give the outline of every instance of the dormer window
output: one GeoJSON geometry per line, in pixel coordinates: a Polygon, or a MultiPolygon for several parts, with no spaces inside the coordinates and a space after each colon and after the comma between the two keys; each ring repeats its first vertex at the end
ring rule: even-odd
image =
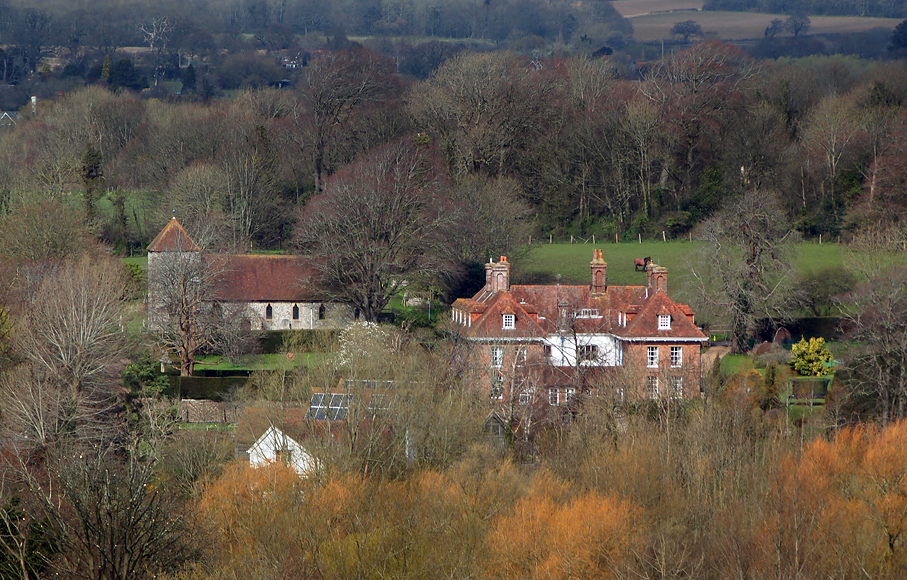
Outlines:
{"type": "Polygon", "coordinates": [[[671,317],[668,315],[658,315],[658,330],[671,330],[671,317]]]}
{"type": "Polygon", "coordinates": [[[515,315],[511,314],[503,314],[502,329],[515,329],[515,315]]]}

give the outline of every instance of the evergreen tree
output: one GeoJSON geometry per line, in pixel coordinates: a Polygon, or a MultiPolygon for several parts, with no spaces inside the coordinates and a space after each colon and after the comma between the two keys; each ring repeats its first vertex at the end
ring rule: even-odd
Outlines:
{"type": "Polygon", "coordinates": [[[183,74],[182,81],[182,88],[181,92],[184,94],[188,94],[195,93],[196,89],[196,76],[194,68],[192,64],[190,64],[183,74]]]}
{"type": "Polygon", "coordinates": [[[93,221],[95,217],[95,206],[99,197],[100,189],[100,182],[103,178],[103,173],[101,166],[103,159],[101,152],[96,149],[91,145],[88,145],[82,161],[82,178],[84,186],[83,198],[85,203],[86,215],[89,222],[93,221]]]}
{"type": "Polygon", "coordinates": [[[895,27],[892,33],[891,42],[888,48],[889,52],[897,54],[903,54],[907,49],[907,20],[904,20],[895,27]]]}
{"type": "Polygon", "coordinates": [[[110,78],[111,68],[110,56],[106,55],[102,66],[101,79],[106,81],[110,78]]]}

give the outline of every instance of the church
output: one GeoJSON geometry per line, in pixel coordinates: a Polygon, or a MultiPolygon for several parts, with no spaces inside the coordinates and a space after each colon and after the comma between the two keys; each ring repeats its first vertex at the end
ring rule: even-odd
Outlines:
{"type": "MultiPolygon", "coordinates": [[[[148,247],[148,270],[149,288],[154,289],[157,277],[165,275],[166,265],[176,259],[201,260],[218,265],[207,288],[210,293],[206,300],[213,304],[232,307],[231,312],[238,312],[246,329],[256,331],[321,329],[336,329],[343,328],[359,318],[358,310],[350,305],[331,301],[311,283],[315,276],[315,269],[307,258],[293,255],[205,254],[174,216],[148,247]]],[[[149,312],[154,312],[158,298],[152,289],[149,295],[149,312]]],[[[153,317],[148,322],[154,324],[153,317]]]]}

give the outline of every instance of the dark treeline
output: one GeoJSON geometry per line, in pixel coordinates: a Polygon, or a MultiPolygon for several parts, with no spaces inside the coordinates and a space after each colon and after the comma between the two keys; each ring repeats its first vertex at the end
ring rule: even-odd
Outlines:
{"type": "Polygon", "coordinates": [[[587,3],[543,2],[536,0],[511,0],[493,3],[469,0],[434,3],[421,0],[348,0],[327,3],[314,0],[202,0],[191,2],[120,3],[116,2],[96,2],[74,8],[69,2],[8,2],[0,7],[0,30],[5,42],[23,47],[33,69],[39,52],[48,46],[97,48],[103,52],[125,46],[141,46],[146,44],[141,27],[154,18],[166,18],[174,25],[170,42],[185,53],[212,49],[224,41],[217,36],[308,34],[312,32],[336,30],[351,35],[420,36],[501,41],[533,36],[549,42],[558,39],[566,43],[582,38],[586,42],[599,42],[632,34],[632,28],[607,1],[599,0],[587,3]]]}
{"type": "Polygon", "coordinates": [[[747,189],[777,193],[789,218],[804,236],[848,236],[872,224],[895,225],[903,210],[903,150],[907,76],[900,64],[820,57],[788,62],[757,62],[728,45],[706,41],[646,68],[630,68],[619,59],[531,59],[506,52],[462,54],[446,60],[429,80],[414,82],[396,73],[392,61],[365,49],[329,51],[304,68],[296,89],[249,90],[230,100],[148,100],[95,85],[23,110],[16,126],[0,134],[4,214],[27,203],[68,200],[78,190],[101,238],[120,247],[141,247],[175,208],[188,220],[215,226],[220,244],[285,248],[292,231],[292,217],[334,172],[381,144],[417,137],[434,151],[462,199],[485,212],[479,223],[492,224],[495,203],[509,215],[530,216],[536,235],[627,236],[665,234],[683,238],[729,200],[747,189]]]}
{"type": "Polygon", "coordinates": [[[831,2],[820,0],[707,0],[703,6],[704,10],[763,12],[779,14],[792,14],[801,13],[819,15],[841,16],[846,15],[873,17],[904,18],[907,14],[907,4],[902,0],[879,0],[873,1],[847,0],[831,2]]]}

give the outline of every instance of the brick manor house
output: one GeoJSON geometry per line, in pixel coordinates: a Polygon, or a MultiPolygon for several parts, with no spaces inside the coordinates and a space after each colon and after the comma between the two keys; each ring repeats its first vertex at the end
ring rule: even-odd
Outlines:
{"type": "Polygon", "coordinates": [[[651,263],[646,266],[647,282],[646,286],[608,286],[607,267],[602,250],[595,250],[591,266],[591,283],[587,285],[510,285],[510,264],[505,256],[485,264],[486,284],[474,297],[457,299],[452,306],[452,320],[461,338],[467,345],[473,368],[481,369],[476,381],[494,399],[527,405],[535,398],[545,397],[550,405],[566,405],[579,391],[608,391],[620,399],[628,397],[665,398],[691,398],[700,396],[700,348],[708,339],[696,325],[692,309],[671,299],[667,292],[668,269],[651,263]]]}

